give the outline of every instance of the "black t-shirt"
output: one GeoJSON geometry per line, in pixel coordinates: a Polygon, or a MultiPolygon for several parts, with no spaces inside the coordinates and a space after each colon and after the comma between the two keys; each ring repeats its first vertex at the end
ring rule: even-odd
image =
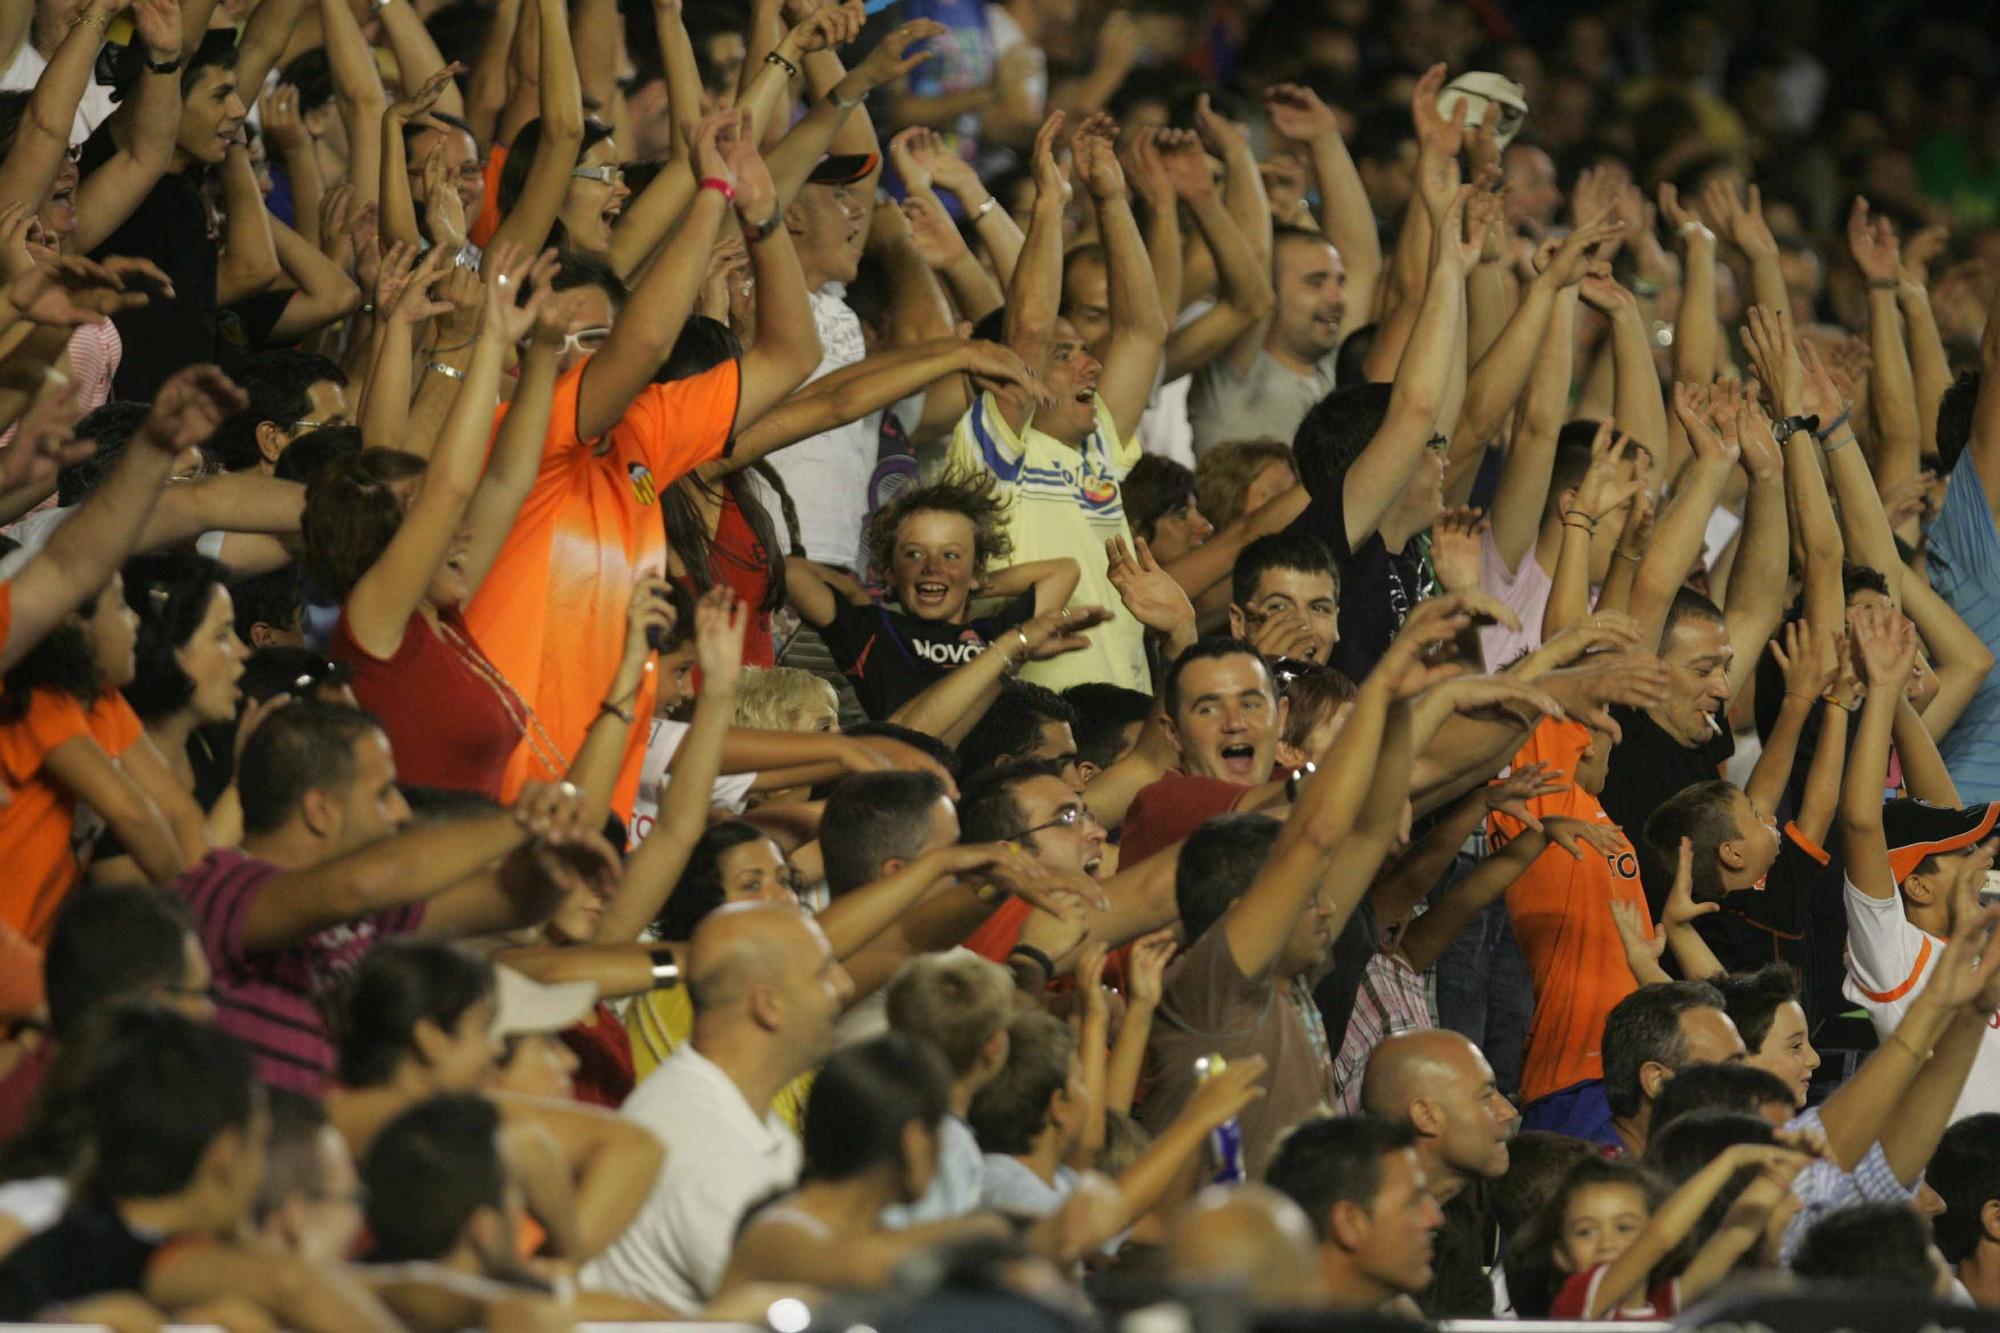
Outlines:
{"type": "Polygon", "coordinates": [[[1484,1184],[1474,1181],[1443,1206],[1444,1226],[1435,1234],[1432,1285],[1416,1297],[1420,1309],[1431,1319],[1461,1318],[1489,1319],[1493,1316],[1494,1288],[1485,1268],[1492,1257],[1491,1226],[1483,1205],[1484,1184]]]}
{"type": "MultiPolygon", "coordinates": [[[[147,305],[112,316],[124,348],[114,380],[114,396],[121,400],[150,401],[162,383],[186,366],[215,360],[217,349],[217,245],[210,235],[207,210],[200,188],[202,167],[164,175],[129,218],[91,256],[97,259],[120,255],[149,259],[171,279],[175,294],[171,299],[156,290],[147,305]]],[[[83,145],[78,167],[86,176],[116,153],[107,126],[99,128],[83,145]]]]}
{"type": "Polygon", "coordinates": [[[1344,511],[1344,486],[1331,486],[1325,495],[1315,494],[1306,509],[1286,532],[1312,534],[1326,543],[1333,556],[1338,576],[1338,641],[1333,650],[1330,665],[1358,683],[1373,669],[1414,605],[1429,593],[1429,584],[1419,539],[1414,539],[1398,551],[1391,553],[1378,532],[1370,535],[1351,551],[1347,542],[1344,511]]]}
{"type": "Polygon", "coordinates": [[[1613,821],[1622,826],[1638,853],[1642,884],[1654,919],[1658,919],[1674,878],[1675,860],[1658,856],[1645,836],[1645,826],[1652,813],[1681,790],[1696,783],[1715,780],[1734,750],[1733,738],[1726,730],[1700,747],[1687,748],[1640,710],[1620,706],[1610,710],[1624,737],[1612,750],[1600,802],[1613,821]]]}
{"type": "Polygon", "coordinates": [[[112,1211],[81,1205],[68,1211],[51,1227],[24,1240],[0,1262],[0,1321],[25,1323],[49,1307],[111,1292],[143,1292],[148,1265],[164,1242],[135,1235],[112,1211]]]}
{"type": "Polygon", "coordinates": [[[965,624],[922,620],[907,615],[881,602],[859,607],[840,598],[832,621],[818,631],[841,670],[853,680],[858,700],[871,719],[882,720],[953,669],[980,655],[995,637],[1034,617],[1035,595],[1032,590],[1014,599],[993,616],[977,618],[965,624]]]}

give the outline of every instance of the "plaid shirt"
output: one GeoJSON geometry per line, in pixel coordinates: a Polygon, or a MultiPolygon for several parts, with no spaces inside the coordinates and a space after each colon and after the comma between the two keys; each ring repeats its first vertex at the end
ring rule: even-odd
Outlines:
{"type": "MultiPolygon", "coordinates": [[[[1832,1161],[1814,1161],[1793,1181],[1793,1191],[1803,1204],[1787,1226],[1781,1242],[1781,1259],[1788,1267],[1808,1231],[1820,1220],[1836,1210],[1870,1202],[1882,1202],[1906,1205],[1915,1197],[1916,1188],[1904,1186],[1893,1172],[1879,1142],[1871,1145],[1853,1171],[1845,1171],[1832,1161]]],[[[1819,1108],[1810,1108],[1788,1122],[1785,1129],[1824,1132],[1819,1108]]]]}
{"type": "Polygon", "coordinates": [[[1378,951],[1370,958],[1364,970],[1355,1005],[1333,1064],[1336,1103],[1343,1114],[1359,1114],[1362,1076],[1371,1053],[1385,1037],[1403,1032],[1435,1029],[1437,1022],[1426,976],[1413,970],[1398,952],[1378,951]]]}

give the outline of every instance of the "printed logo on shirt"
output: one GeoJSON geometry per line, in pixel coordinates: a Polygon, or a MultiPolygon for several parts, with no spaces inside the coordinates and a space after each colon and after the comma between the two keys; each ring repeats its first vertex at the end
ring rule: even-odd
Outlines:
{"type": "Polygon", "coordinates": [[[966,629],[955,643],[924,639],[913,639],[910,645],[917,656],[935,665],[946,666],[957,666],[965,664],[982,654],[987,646],[976,630],[966,629]]]}
{"type": "Polygon", "coordinates": [[[628,476],[636,499],[641,505],[652,506],[657,502],[657,488],[654,476],[644,463],[628,463],[628,476]]]}

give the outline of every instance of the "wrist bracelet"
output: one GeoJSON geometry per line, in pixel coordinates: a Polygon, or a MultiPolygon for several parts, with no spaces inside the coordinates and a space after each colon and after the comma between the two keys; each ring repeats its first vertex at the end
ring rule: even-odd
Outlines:
{"type": "Polygon", "coordinates": [[[1635,296],[1641,299],[1654,299],[1659,297],[1663,290],[1663,286],[1660,282],[1650,279],[1635,277],[1630,284],[1630,288],[1635,296]]]}
{"type": "Polygon", "coordinates": [[[1009,959],[1019,956],[1027,959],[1043,970],[1045,980],[1052,981],[1056,974],[1055,962],[1051,956],[1037,947],[1024,943],[1018,943],[1009,952],[1009,959]]]}
{"type": "Polygon", "coordinates": [[[1831,693],[1827,693],[1821,697],[1821,702],[1837,707],[1843,711],[1851,714],[1860,706],[1858,702],[1852,705],[1846,703],[1831,693]]]}
{"type": "Polygon", "coordinates": [[[839,111],[848,112],[861,105],[866,100],[865,95],[849,100],[844,99],[840,96],[837,85],[828,90],[824,100],[831,102],[839,111]]]}
{"type": "Polygon", "coordinates": [[[427,370],[441,375],[449,379],[463,382],[466,378],[466,372],[460,369],[438,361],[433,360],[427,364],[427,370]]]}
{"type": "Polygon", "coordinates": [[[87,13],[78,13],[71,21],[69,26],[73,28],[81,24],[86,24],[96,28],[101,36],[107,35],[109,18],[105,15],[91,15],[87,13]]]}
{"type": "Polygon", "coordinates": [[[431,349],[434,355],[438,355],[460,351],[473,346],[477,339],[476,337],[465,340],[460,343],[447,346],[435,346],[431,349]]]}
{"type": "Polygon", "coordinates": [[[767,239],[778,230],[783,218],[782,209],[775,208],[769,218],[760,223],[752,224],[742,223],[746,243],[755,245],[767,239]]]}
{"type": "Polygon", "coordinates": [[[764,64],[782,68],[790,78],[797,78],[800,73],[800,68],[774,49],[764,55],[764,64]]]}
{"type": "Polygon", "coordinates": [[[672,949],[664,946],[656,946],[648,949],[652,986],[656,989],[674,986],[680,982],[680,967],[672,949]]]}
{"type": "Polygon", "coordinates": [[[148,72],[158,75],[173,75],[179,73],[184,63],[184,57],[178,54],[170,59],[162,60],[155,60],[148,55],[143,62],[148,72]]]}
{"type": "Polygon", "coordinates": [[[1896,277],[1870,279],[1869,283],[1870,289],[1877,290],[1894,291],[1900,289],[1901,279],[1896,277]]]}
{"type": "Polygon", "coordinates": [[[712,177],[704,177],[698,184],[698,192],[702,190],[714,190],[722,195],[726,201],[733,203],[736,198],[736,191],[731,183],[720,178],[712,177]]]}
{"type": "Polygon", "coordinates": [[[605,700],[600,704],[599,713],[617,718],[629,726],[635,721],[635,714],[631,709],[620,707],[609,700],[605,700]]]}
{"type": "Polygon", "coordinates": [[[1794,691],[1787,690],[1783,692],[1785,698],[1799,698],[1811,704],[1819,701],[1812,696],[1794,691]]]}
{"type": "Polygon", "coordinates": [[[1821,444],[1823,456],[1829,456],[1833,453],[1856,443],[1856,438],[1852,430],[1844,430],[1840,439],[1831,445],[1821,444]]]}
{"type": "Polygon", "coordinates": [[[1891,1034],[1890,1042],[1902,1046],[1921,1065],[1927,1063],[1934,1056],[1934,1051],[1920,1051],[1898,1031],[1891,1034]]]}
{"type": "Polygon", "coordinates": [[[361,303],[356,312],[365,318],[373,319],[378,315],[378,308],[376,303],[370,301],[361,303]]]}
{"type": "Polygon", "coordinates": [[[1614,551],[1614,559],[1626,559],[1636,564],[1642,562],[1642,558],[1640,555],[1621,550],[1614,551]]]}
{"type": "Polygon", "coordinates": [[[1822,428],[1813,432],[1815,439],[1822,443],[1834,433],[1849,421],[1851,413],[1851,404],[1828,424],[1822,428]]]}

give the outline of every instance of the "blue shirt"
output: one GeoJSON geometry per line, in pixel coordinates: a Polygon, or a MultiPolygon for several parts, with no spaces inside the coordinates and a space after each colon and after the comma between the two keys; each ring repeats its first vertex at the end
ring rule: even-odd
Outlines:
{"type": "MultiPolygon", "coordinates": [[[[1929,533],[1928,560],[1932,586],[1990,650],[2000,654],[2000,542],[1984,486],[1969,449],[1962,454],[1949,479],[1944,504],[1929,533]]],[[[2000,799],[2000,671],[1983,679],[1961,718],[1938,740],[1938,748],[1964,803],[1968,805],[2000,799]]]]}
{"type": "Polygon", "coordinates": [[[959,1117],[948,1113],[940,1124],[937,1160],[926,1195],[914,1204],[892,1206],[884,1210],[880,1221],[885,1228],[898,1229],[961,1218],[979,1209],[985,1174],[984,1158],[970,1125],[959,1117]]]}

